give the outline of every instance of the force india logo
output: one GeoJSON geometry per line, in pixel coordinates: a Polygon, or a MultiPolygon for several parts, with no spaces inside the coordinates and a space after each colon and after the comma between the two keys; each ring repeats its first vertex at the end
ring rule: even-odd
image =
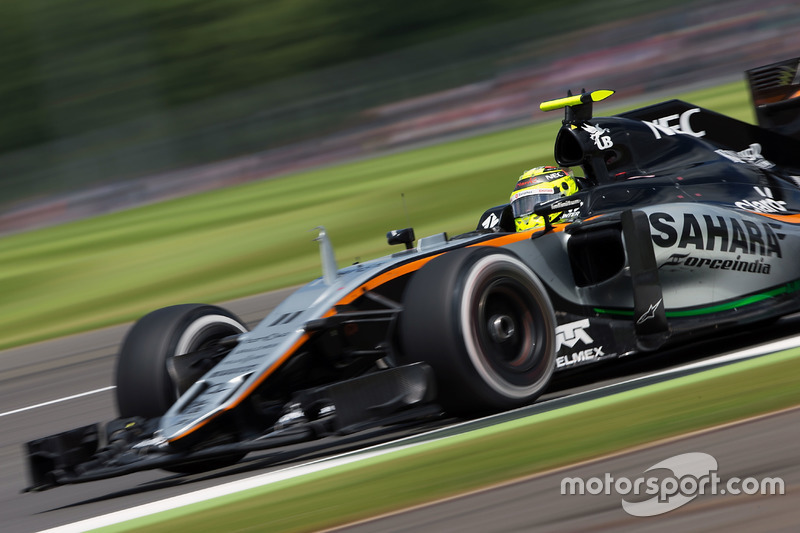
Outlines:
{"type": "Polygon", "coordinates": [[[771,269],[771,265],[764,262],[764,258],[759,258],[752,261],[742,260],[741,255],[737,255],[735,259],[718,259],[700,258],[687,254],[672,254],[668,260],[662,264],[659,268],[666,267],[683,266],[700,268],[704,267],[712,269],[728,270],[761,274],[769,274],[771,269]]]}
{"type": "Polygon", "coordinates": [[[657,231],[651,237],[654,245],[664,248],[690,249],[721,252],[732,255],[721,258],[700,258],[689,254],[674,253],[662,266],[681,266],[727,270],[754,273],[769,274],[771,266],[764,261],[773,256],[782,258],[780,242],[786,235],[777,232],[772,228],[780,228],[779,224],[764,223],[759,224],[751,220],[733,217],[703,215],[699,218],[690,213],[684,213],[682,221],[676,221],[672,214],[656,212],[649,215],[651,227],[657,231]]]}
{"type": "MultiPolygon", "coordinates": [[[[578,343],[589,345],[594,343],[593,338],[588,334],[587,330],[590,324],[588,319],[581,320],[561,325],[556,327],[556,353],[559,353],[564,346],[571,348],[575,348],[578,343]]],[[[591,347],[581,350],[575,351],[569,354],[556,357],[556,364],[557,368],[564,368],[588,362],[592,362],[602,358],[605,354],[602,349],[602,346],[597,347],[591,347]]]]}

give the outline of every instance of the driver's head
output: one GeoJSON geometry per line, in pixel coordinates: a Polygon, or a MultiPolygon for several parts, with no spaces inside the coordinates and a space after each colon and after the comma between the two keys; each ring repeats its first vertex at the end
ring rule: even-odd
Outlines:
{"type": "MultiPolygon", "coordinates": [[[[543,202],[557,198],[569,196],[577,192],[578,187],[571,169],[551,166],[542,166],[533,168],[525,172],[520,176],[510,197],[510,201],[517,231],[524,231],[545,226],[544,217],[533,214],[534,207],[543,202]]],[[[550,215],[550,221],[555,221],[563,214],[559,212],[550,215]]]]}

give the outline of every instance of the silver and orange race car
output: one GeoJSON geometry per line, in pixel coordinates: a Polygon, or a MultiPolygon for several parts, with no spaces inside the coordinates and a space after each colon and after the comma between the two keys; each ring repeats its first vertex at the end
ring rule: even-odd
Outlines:
{"type": "Polygon", "coordinates": [[[251,330],[229,311],[213,305],[190,304],[167,307],[144,316],[129,331],[119,354],[115,385],[120,418],[26,443],[32,491],[156,468],[179,472],[199,472],[235,463],[249,452],[361,433],[371,428],[413,423],[441,416],[468,417],[534,403],[557,373],[625,356],[632,357],[742,327],[749,328],[800,309],[800,86],[797,59],[748,71],[760,126],[751,125],[676,99],[609,117],[593,117],[592,103],[611,95],[611,90],[583,93],[543,103],[542,110],[564,110],[565,117],[554,142],[556,163],[584,171],[577,194],[540,203],[534,211],[548,222],[541,228],[517,233],[509,204],[487,209],[472,232],[452,237],[444,233],[416,240],[412,229],[388,232],[388,243],[406,245],[396,253],[338,270],[324,229],[318,234],[324,274],[292,294],[251,330]]]}

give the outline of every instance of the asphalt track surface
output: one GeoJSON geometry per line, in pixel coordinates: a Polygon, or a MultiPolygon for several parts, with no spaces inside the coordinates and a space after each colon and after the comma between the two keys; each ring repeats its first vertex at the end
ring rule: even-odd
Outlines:
{"type": "MultiPolygon", "coordinates": [[[[20,493],[28,482],[22,445],[30,440],[116,417],[113,378],[116,350],[128,326],[120,326],[0,352],[0,522],[3,532],[34,531],[58,526],[250,476],[275,468],[264,459],[265,454],[253,453],[242,464],[202,475],[182,476],[156,470],[106,480],[58,488],[40,493],[20,493]]],[[[665,529],[662,517],[634,520],[620,509],[619,496],[560,496],[558,482],[564,475],[591,475],[607,471],[633,478],[660,460],[684,451],[702,451],[718,457],[721,476],[782,476],[786,480],[787,496],[752,497],[744,504],[732,498],[703,497],[668,515],[674,530],[719,529],[729,524],[734,530],[762,530],[765,523],[786,530],[800,530],[798,486],[800,457],[798,413],[790,413],[696,437],[702,441],[689,440],[619,456],[607,463],[596,463],[575,469],[575,473],[544,476],[394,517],[353,527],[353,531],[491,531],[572,530],[665,529]],[[744,522],[749,515],[769,522],[744,522]]],[[[544,400],[561,398],[557,403],[568,401],[573,393],[595,388],[599,384],[617,383],[737,348],[757,340],[750,334],[728,337],[725,342],[699,343],[692,348],[599,366],[565,380],[561,378],[544,400]]],[[[232,302],[226,305],[249,323],[256,323],[290,291],[279,291],[232,302]]],[[[800,318],[792,316],[758,333],[758,342],[800,334],[800,318]]]]}
{"type": "Polygon", "coordinates": [[[535,477],[335,530],[336,533],[415,533],[421,531],[456,531],[460,533],[527,532],[625,532],[729,531],[733,532],[800,531],[800,408],[705,432],[578,466],[535,477]],[[631,496],[622,496],[611,490],[609,494],[561,495],[561,480],[566,477],[579,477],[585,481],[593,478],[604,479],[607,472],[616,480],[623,477],[631,480],[657,474],[644,472],[652,466],[675,455],[697,452],[708,453],[718,461],[718,475],[725,483],[733,477],[748,478],[780,477],[785,483],[784,495],[756,494],[704,494],[676,509],[659,515],[644,517],[631,516],[623,510],[620,499],[636,500],[631,496]]]}

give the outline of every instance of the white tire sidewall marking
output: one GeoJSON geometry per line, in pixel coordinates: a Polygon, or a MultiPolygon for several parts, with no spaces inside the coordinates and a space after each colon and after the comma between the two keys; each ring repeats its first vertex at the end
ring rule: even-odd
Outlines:
{"type": "Polygon", "coordinates": [[[187,353],[189,347],[196,336],[206,328],[218,324],[227,324],[244,333],[248,330],[236,320],[223,315],[214,314],[200,317],[190,324],[183,332],[176,346],[174,354],[176,356],[182,355],[187,353]]]}
{"type": "MultiPolygon", "coordinates": [[[[546,295],[546,291],[543,285],[536,275],[521,261],[515,257],[502,254],[484,256],[474,263],[465,282],[460,303],[460,315],[462,335],[468,355],[473,366],[485,383],[495,391],[508,398],[519,400],[525,399],[533,394],[542,386],[542,382],[549,380],[552,373],[552,368],[542,376],[534,383],[527,387],[520,387],[512,385],[503,379],[487,362],[480,354],[471,331],[470,320],[475,287],[482,274],[486,269],[495,265],[499,261],[507,262],[523,272],[531,283],[538,289],[541,295],[546,295]]],[[[554,312],[549,299],[540,297],[536,299],[544,305],[543,313],[548,321],[551,330],[555,330],[554,312]]],[[[543,324],[539,327],[548,327],[548,324],[543,324]]]]}

